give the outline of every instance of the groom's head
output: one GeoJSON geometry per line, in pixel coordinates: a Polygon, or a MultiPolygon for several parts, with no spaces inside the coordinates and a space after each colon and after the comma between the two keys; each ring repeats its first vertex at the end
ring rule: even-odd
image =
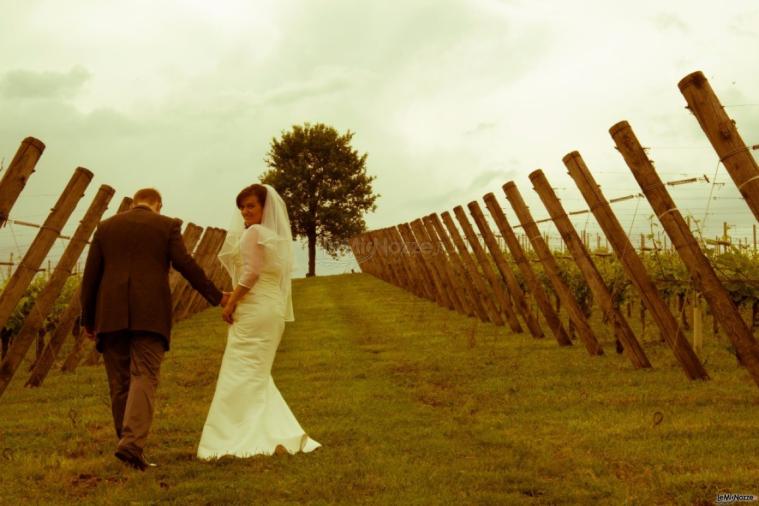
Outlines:
{"type": "Polygon", "coordinates": [[[133,197],[132,208],[139,206],[148,207],[154,212],[159,213],[162,207],[162,199],[160,194],[155,188],[144,188],[146,189],[141,189],[136,192],[133,197]]]}

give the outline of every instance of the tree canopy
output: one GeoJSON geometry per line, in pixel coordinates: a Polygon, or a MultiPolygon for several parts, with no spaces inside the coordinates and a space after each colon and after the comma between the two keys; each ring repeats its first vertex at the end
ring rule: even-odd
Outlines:
{"type": "Polygon", "coordinates": [[[306,123],[302,126],[294,125],[290,131],[283,132],[280,139],[273,139],[265,161],[270,168],[260,180],[275,187],[287,204],[293,236],[307,239],[309,250],[309,265],[308,276],[315,276],[315,253],[317,245],[335,259],[348,250],[347,239],[366,230],[364,213],[376,210],[375,201],[379,195],[373,194],[372,183],[376,177],[366,175],[367,153],[360,155],[350,144],[355,133],[349,131],[340,135],[335,128],[321,123],[313,125],[306,123]]]}

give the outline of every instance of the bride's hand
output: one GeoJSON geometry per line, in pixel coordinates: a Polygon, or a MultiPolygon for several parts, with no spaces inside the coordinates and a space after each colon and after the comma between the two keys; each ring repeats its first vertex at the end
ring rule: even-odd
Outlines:
{"type": "Polygon", "coordinates": [[[236,308],[236,302],[232,302],[226,304],[223,309],[222,314],[222,319],[229,324],[233,324],[233,318],[232,316],[236,308]]]}

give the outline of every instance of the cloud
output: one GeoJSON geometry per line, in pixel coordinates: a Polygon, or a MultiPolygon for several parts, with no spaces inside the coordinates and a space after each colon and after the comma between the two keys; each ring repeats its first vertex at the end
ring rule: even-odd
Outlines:
{"type": "Polygon", "coordinates": [[[348,68],[317,69],[315,76],[309,79],[293,81],[260,95],[254,102],[255,105],[281,105],[290,104],[304,99],[317,97],[338,92],[347,89],[366,78],[367,74],[363,72],[353,73],[348,68]]]}
{"type": "Polygon", "coordinates": [[[498,123],[493,121],[486,122],[482,122],[476,125],[475,127],[464,132],[464,135],[476,135],[487,131],[491,131],[497,127],[498,123]]]}
{"type": "Polygon", "coordinates": [[[672,13],[662,12],[651,18],[652,23],[658,28],[662,30],[676,29],[684,33],[688,33],[689,29],[687,25],[683,20],[683,19],[672,13]]]}
{"type": "Polygon", "coordinates": [[[66,98],[72,98],[80,92],[85,82],[89,80],[91,76],[90,72],[82,66],[76,66],[66,73],[50,71],[38,72],[20,69],[7,72],[0,80],[0,92],[3,97],[10,99],[66,98]]]}

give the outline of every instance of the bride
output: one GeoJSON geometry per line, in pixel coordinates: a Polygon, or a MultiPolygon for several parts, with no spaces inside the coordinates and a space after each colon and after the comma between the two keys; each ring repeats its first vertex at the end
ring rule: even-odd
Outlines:
{"type": "Polygon", "coordinates": [[[262,454],[309,452],[321,446],[304,432],[275,385],[271,375],[272,364],[285,326],[285,321],[294,321],[291,296],[292,236],[286,206],[277,191],[269,185],[254,184],[243,189],[235,200],[239,211],[218,256],[229,273],[235,288],[221,315],[230,326],[215,392],[197,451],[198,459],[212,459],[227,455],[246,457],[262,454]]]}

